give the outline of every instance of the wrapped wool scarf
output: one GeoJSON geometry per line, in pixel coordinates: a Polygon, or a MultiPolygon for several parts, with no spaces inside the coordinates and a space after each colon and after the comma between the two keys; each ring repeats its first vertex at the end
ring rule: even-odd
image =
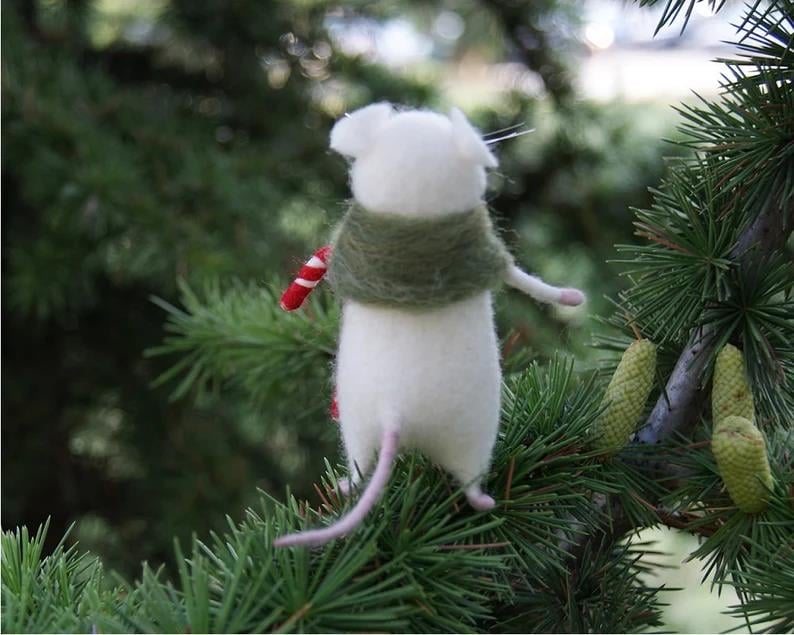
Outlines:
{"type": "Polygon", "coordinates": [[[328,278],[339,299],[399,308],[426,309],[440,307],[466,298],[480,292],[498,287],[502,282],[507,269],[512,263],[512,257],[494,230],[485,205],[460,213],[454,213],[435,218],[411,218],[396,214],[373,213],[354,203],[335,229],[328,273],[328,278]]]}

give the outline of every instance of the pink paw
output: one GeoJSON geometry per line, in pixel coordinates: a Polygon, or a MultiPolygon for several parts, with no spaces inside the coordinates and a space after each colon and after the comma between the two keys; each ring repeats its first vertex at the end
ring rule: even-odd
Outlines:
{"type": "Polygon", "coordinates": [[[468,498],[469,503],[476,511],[486,511],[495,507],[495,500],[490,496],[483,493],[469,495],[468,498]]]}
{"type": "Polygon", "coordinates": [[[348,497],[351,492],[351,485],[349,480],[346,478],[338,481],[337,484],[340,492],[343,496],[348,497]]]}
{"type": "Polygon", "coordinates": [[[560,291],[559,304],[570,306],[577,306],[582,304],[585,300],[585,296],[580,290],[569,288],[565,288],[560,291]]]}

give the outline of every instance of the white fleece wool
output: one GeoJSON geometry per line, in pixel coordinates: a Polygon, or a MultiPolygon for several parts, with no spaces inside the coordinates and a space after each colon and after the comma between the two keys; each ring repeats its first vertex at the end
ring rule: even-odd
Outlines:
{"type": "Polygon", "coordinates": [[[444,115],[428,111],[406,111],[394,114],[389,104],[376,104],[360,110],[340,122],[332,133],[331,147],[355,159],[351,169],[351,184],[355,199],[368,211],[398,213],[411,216],[426,216],[465,211],[477,205],[485,192],[486,180],[484,165],[495,167],[496,161],[483,142],[458,110],[455,123],[444,115]],[[364,139],[369,140],[365,148],[361,143],[364,139]]]}
{"type": "MultiPolygon", "coordinates": [[[[357,481],[359,470],[365,477],[372,468],[386,428],[398,428],[400,447],[420,450],[464,484],[471,504],[480,510],[493,506],[493,499],[481,493],[480,482],[488,468],[499,422],[501,373],[490,291],[437,309],[422,311],[402,311],[348,301],[344,304],[336,369],[336,381],[341,427],[351,475],[357,481]]],[[[354,199],[367,210],[415,217],[448,214],[472,209],[482,203],[486,185],[485,168],[498,164],[486,145],[459,110],[449,116],[425,111],[396,112],[387,104],[374,104],[353,113],[335,125],[330,147],[352,158],[351,182],[354,199]]],[[[583,296],[579,291],[552,287],[512,267],[505,281],[544,302],[581,303],[583,296]]]]}
{"type": "Polygon", "coordinates": [[[463,483],[474,487],[474,495],[480,478],[487,469],[498,426],[501,373],[489,291],[474,297],[426,312],[406,312],[348,302],[344,308],[336,371],[337,389],[341,426],[351,472],[357,481],[355,466],[365,475],[370,471],[383,434],[384,426],[395,425],[399,428],[401,447],[419,449],[463,483]]]}

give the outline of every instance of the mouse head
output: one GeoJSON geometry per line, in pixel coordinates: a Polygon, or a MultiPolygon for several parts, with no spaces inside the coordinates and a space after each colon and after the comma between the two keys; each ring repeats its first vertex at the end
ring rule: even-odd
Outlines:
{"type": "Polygon", "coordinates": [[[395,111],[389,103],[377,103],[355,111],[336,123],[331,132],[330,148],[352,159],[351,184],[354,199],[369,211],[418,216],[440,215],[468,210],[481,203],[486,189],[485,168],[495,168],[497,162],[480,135],[456,107],[449,116],[422,110],[395,111]]]}

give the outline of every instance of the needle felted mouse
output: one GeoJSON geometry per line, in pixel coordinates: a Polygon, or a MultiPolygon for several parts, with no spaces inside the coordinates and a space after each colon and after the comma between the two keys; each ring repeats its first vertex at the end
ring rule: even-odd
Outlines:
{"type": "Polygon", "coordinates": [[[339,418],[352,487],[372,474],[353,510],[333,525],[277,538],[275,546],[319,545],[353,530],[363,519],[385,490],[396,455],[403,449],[418,449],[458,480],[474,510],[489,510],[495,501],[482,490],[482,480],[488,469],[499,423],[501,373],[491,293],[505,282],[541,302],[576,306],[585,300],[582,291],[551,286],[519,269],[493,228],[483,199],[486,189],[486,169],[497,167],[497,159],[460,110],[454,108],[448,116],[425,110],[395,110],[389,103],[377,103],[356,111],[337,122],[331,131],[330,148],[351,159],[350,176],[353,202],[333,233],[330,247],[317,252],[282,298],[283,308],[294,309],[325,274],[343,307],[335,374],[339,418]]]}

